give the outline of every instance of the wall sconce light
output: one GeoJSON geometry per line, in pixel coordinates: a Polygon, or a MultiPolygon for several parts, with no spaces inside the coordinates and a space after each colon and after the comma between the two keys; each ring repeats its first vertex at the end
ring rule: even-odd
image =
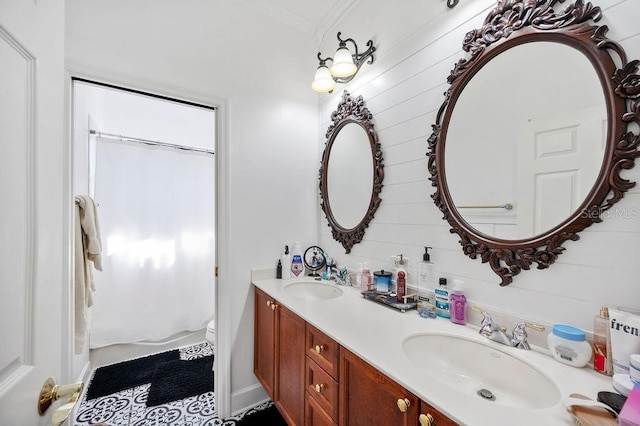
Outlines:
{"type": "Polygon", "coordinates": [[[368,64],[372,64],[374,60],[373,54],[376,50],[371,39],[367,43],[368,49],[360,54],[358,51],[358,47],[356,43],[353,39],[349,38],[345,40],[341,39],[341,32],[337,32],[337,36],[339,43],[338,48],[333,58],[329,57],[322,59],[320,51],[317,55],[320,64],[316,71],[314,80],[311,85],[312,89],[317,92],[331,92],[335,87],[337,83],[346,83],[353,79],[359,70],[362,64],[369,60],[368,64]],[[352,53],[347,47],[347,42],[351,42],[356,53],[352,53]],[[331,61],[331,67],[328,67],[327,61],[331,61]]]}

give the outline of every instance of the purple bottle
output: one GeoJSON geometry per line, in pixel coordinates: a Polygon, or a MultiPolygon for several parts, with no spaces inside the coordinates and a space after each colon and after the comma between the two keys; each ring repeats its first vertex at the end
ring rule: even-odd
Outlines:
{"type": "Polygon", "coordinates": [[[450,316],[451,322],[458,324],[463,324],[463,325],[467,323],[467,316],[466,309],[467,301],[462,289],[455,286],[450,297],[450,316]]]}

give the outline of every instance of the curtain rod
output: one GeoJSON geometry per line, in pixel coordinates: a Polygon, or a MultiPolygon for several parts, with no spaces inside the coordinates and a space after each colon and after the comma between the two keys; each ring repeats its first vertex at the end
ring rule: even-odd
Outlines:
{"type": "Polygon", "coordinates": [[[125,136],[114,134],[109,133],[99,132],[95,130],[90,130],[90,134],[94,134],[101,138],[108,139],[146,144],[147,145],[151,145],[167,147],[178,149],[185,151],[192,151],[214,155],[214,151],[201,148],[192,147],[157,141],[139,138],[125,136]]]}

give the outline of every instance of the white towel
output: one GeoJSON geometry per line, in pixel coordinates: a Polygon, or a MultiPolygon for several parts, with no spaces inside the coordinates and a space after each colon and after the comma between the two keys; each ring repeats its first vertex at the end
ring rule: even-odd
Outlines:
{"type": "Polygon", "coordinates": [[[88,314],[87,309],[93,305],[93,293],[95,286],[91,263],[96,270],[102,271],[101,256],[101,239],[96,204],[89,196],[77,196],[75,214],[75,251],[74,255],[75,267],[75,352],[78,354],[83,352],[87,331],[88,314]]]}

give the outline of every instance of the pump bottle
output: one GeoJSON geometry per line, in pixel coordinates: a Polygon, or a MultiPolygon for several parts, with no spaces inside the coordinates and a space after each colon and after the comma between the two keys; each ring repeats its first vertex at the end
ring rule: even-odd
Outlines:
{"type": "Polygon", "coordinates": [[[303,256],[299,241],[295,241],[293,247],[291,255],[291,266],[290,270],[292,275],[291,278],[304,278],[305,268],[302,257],[303,256]]]}
{"type": "Polygon", "coordinates": [[[289,246],[285,244],[284,249],[280,260],[282,267],[282,279],[290,279],[291,277],[291,256],[289,252],[289,246]]]}
{"type": "Polygon", "coordinates": [[[423,255],[423,260],[418,263],[418,277],[417,281],[419,293],[419,297],[426,297],[428,293],[432,286],[433,278],[433,262],[430,261],[430,255],[428,251],[432,247],[425,247],[425,252],[423,255]]]}

